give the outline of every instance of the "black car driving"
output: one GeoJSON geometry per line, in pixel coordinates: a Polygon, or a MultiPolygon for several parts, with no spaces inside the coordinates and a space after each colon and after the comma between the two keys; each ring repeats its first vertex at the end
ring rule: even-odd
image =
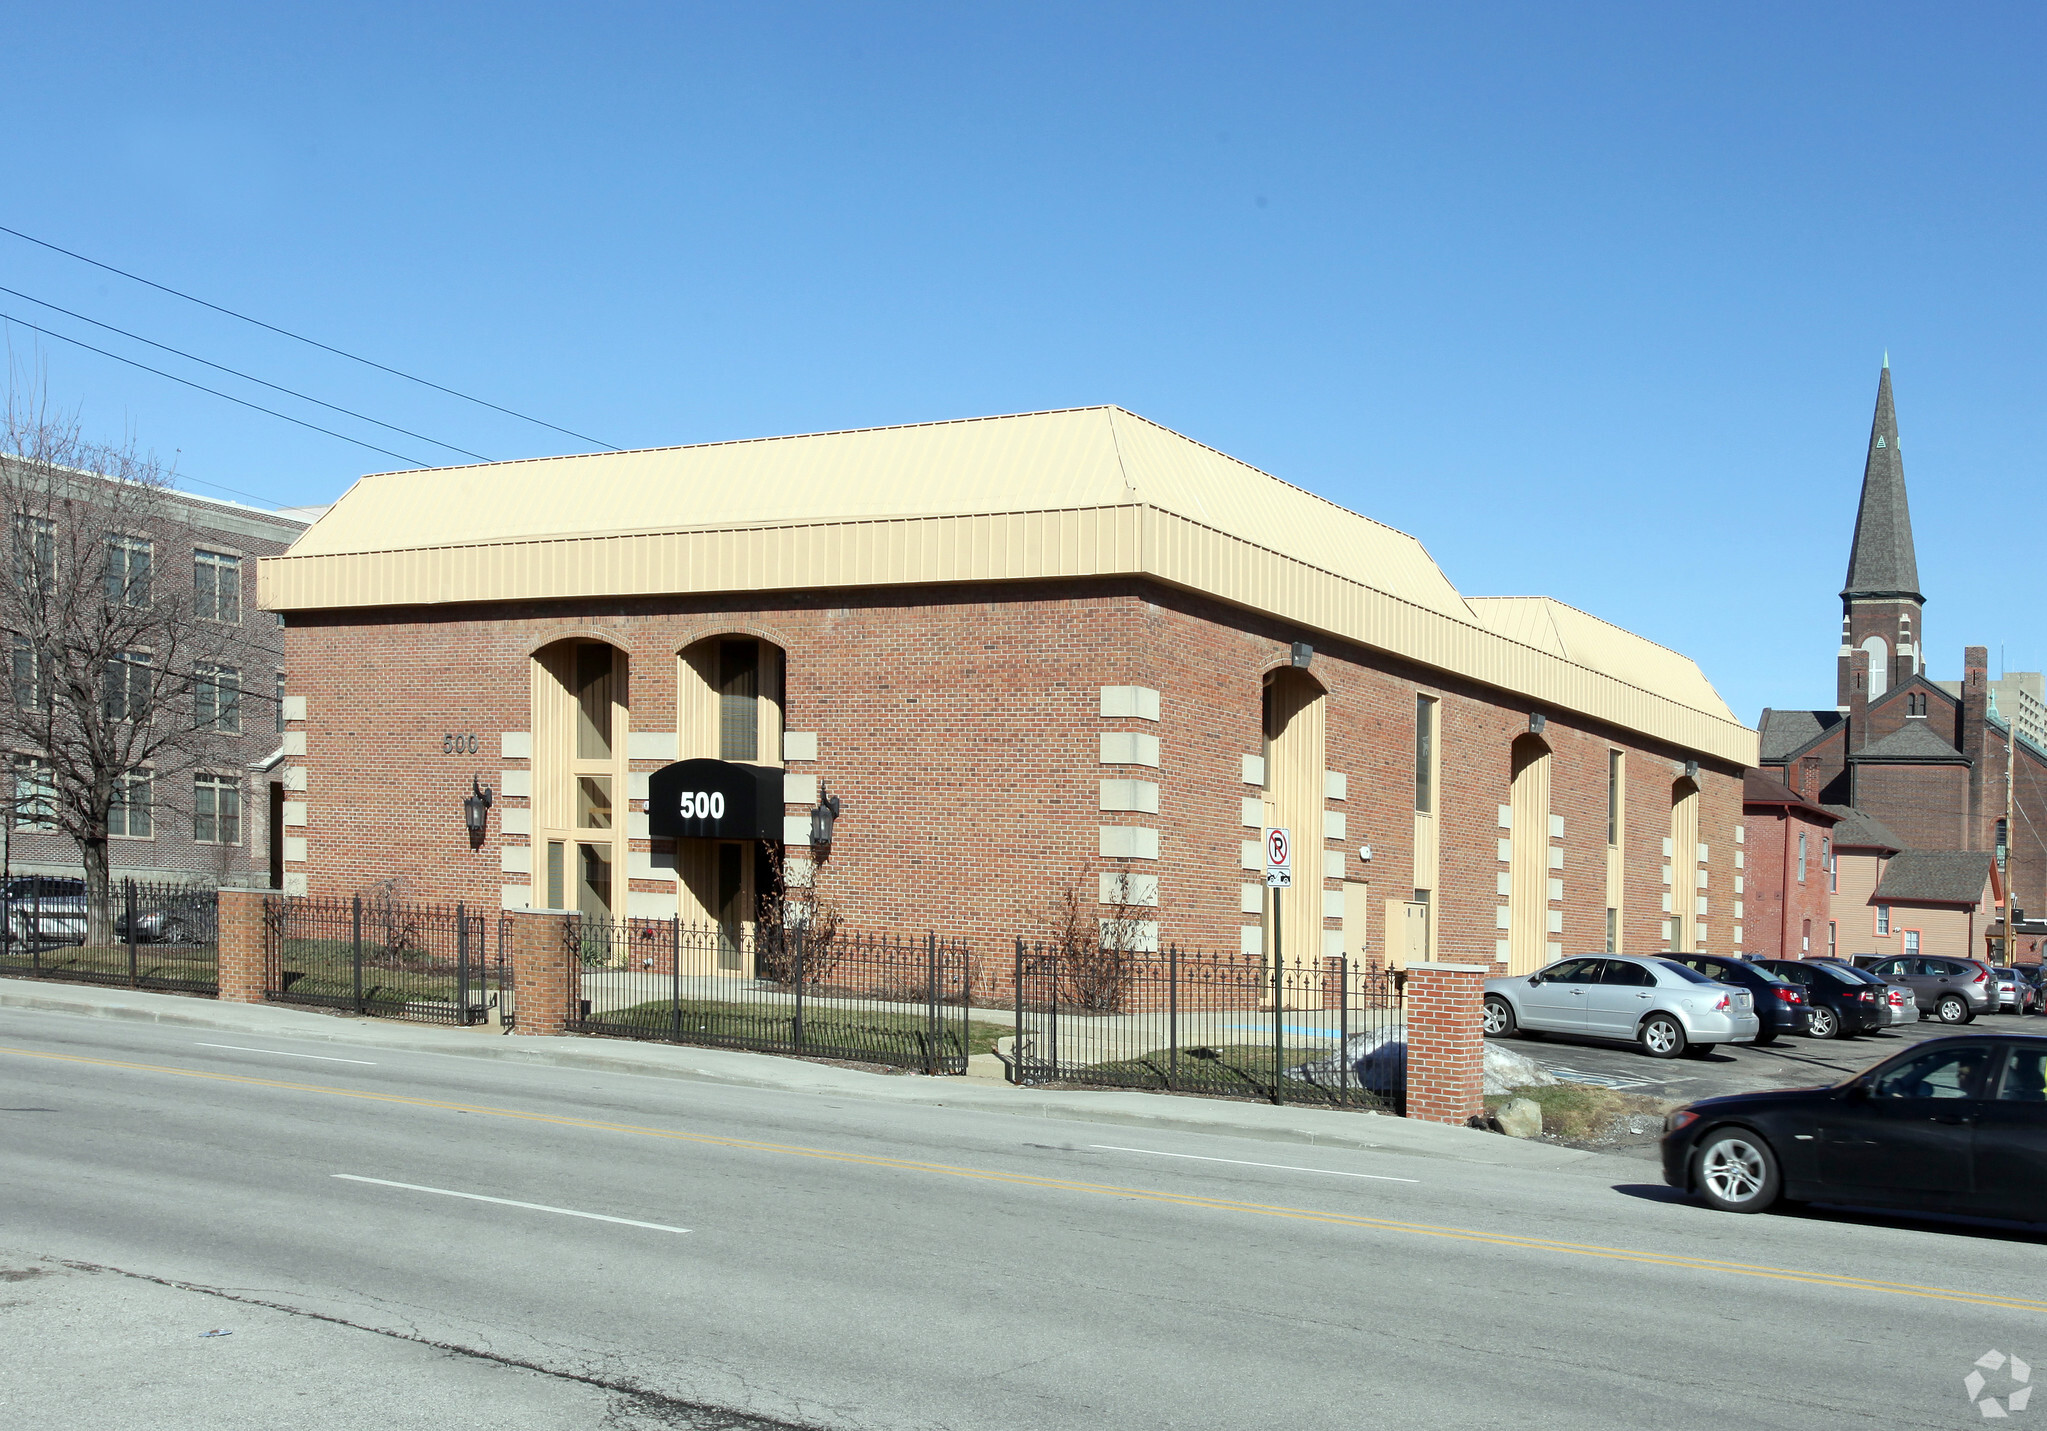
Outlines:
{"type": "Polygon", "coordinates": [[[1754,965],[1802,987],[1809,1007],[1807,1033],[1817,1038],[1851,1037],[1885,1028],[1888,1018],[1886,996],[1879,980],[1857,978],[1853,973],[1818,961],[1771,959],[1755,959],[1754,965]]]}
{"type": "Polygon", "coordinates": [[[1961,1035],[1918,1044],[1874,1067],[1830,1087],[1734,1095],[1700,1100],[1670,1114],[1661,1147],[1665,1181],[1725,1211],[1760,1212],[1781,1198],[2037,1221],[2047,1220],[2039,1189],[2047,1185],[2047,1035],[1961,1035]]]}
{"type": "Polygon", "coordinates": [[[1702,954],[1668,954],[1659,956],[1691,968],[1718,983],[1748,989],[1761,1026],[1755,1044],[1767,1044],[1781,1036],[1807,1033],[1810,1008],[1802,987],[1761,966],[1758,962],[1733,956],[1702,954]]]}

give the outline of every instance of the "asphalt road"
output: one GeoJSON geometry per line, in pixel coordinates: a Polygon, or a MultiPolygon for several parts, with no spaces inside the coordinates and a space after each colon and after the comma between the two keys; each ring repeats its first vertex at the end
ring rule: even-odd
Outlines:
{"type": "Polygon", "coordinates": [[[1540,1150],[1541,1166],[1323,1147],[497,1063],[339,1042],[264,1038],[7,1009],[0,1022],[0,1424],[55,1428],[825,1425],[880,1428],[1325,1427],[1944,1427],[1981,1423],[1962,1380],[1991,1348],[2047,1366],[2047,1243],[2034,1233],[1823,1212],[1741,1219],[1674,1200],[1634,1161],[1540,1150]]]}
{"type": "Polygon", "coordinates": [[[1848,1039],[1781,1038],[1769,1045],[1719,1045],[1704,1057],[1658,1060],[1640,1053],[1636,1045],[1518,1034],[1501,1042],[1560,1076],[1660,1098],[1685,1101],[1724,1094],[1830,1084],[1887,1059],[1904,1048],[1924,1040],[1980,1030],[2047,1035],[2047,1019],[2006,1014],[1982,1017],[1968,1025],[1954,1026],[1926,1020],[1848,1039]]]}

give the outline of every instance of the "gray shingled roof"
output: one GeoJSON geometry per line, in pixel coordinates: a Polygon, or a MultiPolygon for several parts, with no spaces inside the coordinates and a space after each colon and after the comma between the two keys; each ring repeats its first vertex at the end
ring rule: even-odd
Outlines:
{"type": "Polygon", "coordinates": [[[1913,760],[1958,761],[1967,759],[1952,744],[1935,731],[1923,720],[1909,720],[1900,729],[1865,746],[1849,758],[1858,761],[1909,761],[1913,760]]]}
{"type": "Polygon", "coordinates": [[[1896,851],[1903,849],[1902,841],[1876,818],[1850,805],[1829,804],[1824,807],[1842,818],[1831,833],[1835,848],[1872,848],[1896,851]]]}
{"type": "Polygon", "coordinates": [[[1889,861],[1874,896],[1881,901],[1975,904],[1982,896],[1991,871],[1991,854],[1980,851],[1918,851],[1902,851],[1889,861]]]}
{"type": "Polygon", "coordinates": [[[1839,725],[1844,718],[1837,710],[1777,710],[1773,709],[1765,712],[1760,728],[1760,761],[1780,760],[1799,750],[1823,733],[1839,725]]]}
{"type": "Polygon", "coordinates": [[[1881,374],[1857,519],[1843,597],[1906,594],[1919,597],[1916,560],[1893,402],[1890,372],[1887,362],[1881,374]]]}

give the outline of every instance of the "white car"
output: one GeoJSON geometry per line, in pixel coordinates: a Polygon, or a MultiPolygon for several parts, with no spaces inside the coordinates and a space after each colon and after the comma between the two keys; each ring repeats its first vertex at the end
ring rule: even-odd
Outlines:
{"type": "Polygon", "coordinates": [[[1688,1051],[1698,1057],[1721,1043],[1751,1043],[1761,1027],[1748,990],[1721,984],[1666,957],[1587,956],[1563,960],[1525,976],[1489,979],[1485,984],[1484,1031],[1489,1036],[1506,1036],[1519,1030],[1636,1042],[1644,1054],[1671,1059],[1688,1051]]]}

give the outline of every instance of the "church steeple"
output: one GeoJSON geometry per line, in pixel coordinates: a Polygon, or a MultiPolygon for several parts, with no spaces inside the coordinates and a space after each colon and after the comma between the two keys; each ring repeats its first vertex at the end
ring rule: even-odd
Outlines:
{"type": "Polygon", "coordinates": [[[1853,652],[1863,649],[1869,653],[1866,699],[1877,699],[1887,690],[1923,672],[1923,637],[1920,629],[1924,600],[1919,585],[1887,353],[1880,378],[1843,598],[1844,613],[1839,661],[1838,705],[1845,712],[1855,701],[1853,652]]]}
{"type": "Polygon", "coordinates": [[[1906,597],[1923,603],[1918,587],[1916,560],[1887,357],[1880,378],[1858,513],[1843,598],[1906,597]]]}

